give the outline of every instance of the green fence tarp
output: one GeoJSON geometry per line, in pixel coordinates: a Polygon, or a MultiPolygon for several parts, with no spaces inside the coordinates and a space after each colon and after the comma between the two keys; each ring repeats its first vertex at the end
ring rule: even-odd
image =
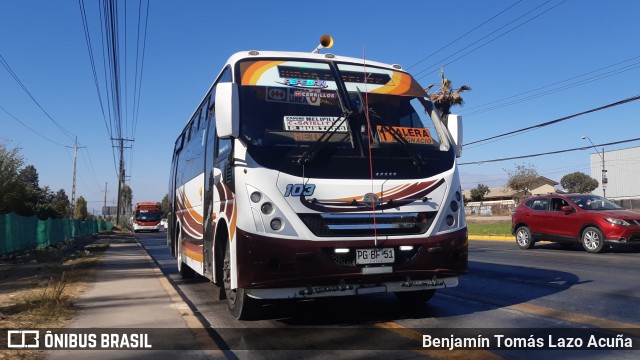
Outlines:
{"type": "Polygon", "coordinates": [[[9,213],[0,215],[0,255],[4,255],[17,251],[44,248],[51,245],[61,243],[74,237],[93,234],[104,231],[110,231],[113,226],[110,222],[99,221],[95,220],[84,221],[68,219],[53,219],[41,220],[34,216],[27,217],[18,215],[14,213],[9,213]]]}

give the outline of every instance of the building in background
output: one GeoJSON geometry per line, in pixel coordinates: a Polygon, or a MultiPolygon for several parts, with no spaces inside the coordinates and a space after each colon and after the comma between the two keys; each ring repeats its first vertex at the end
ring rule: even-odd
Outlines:
{"type": "MultiPolygon", "coordinates": [[[[539,176],[536,182],[532,186],[530,192],[520,191],[516,191],[512,189],[504,187],[494,188],[490,188],[488,194],[484,198],[482,202],[474,201],[470,201],[465,204],[465,213],[468,215],[509,215],[514,208],[524,199],[533,196],[557,192],[555,188],[559,183],[543,176],[539,176]]],[[[471,190],[463,190],[463,196],[467,199],[471,199],[471,190]]]]}
{"type": "Polygon", "coordinates": [[[590,176],[599,181],[599,186],[592,193],[598,195],[603,195],[609,199],[613,200],[624,207],[632,209],[640,209],[640,147],[634,147],[625,149],[609,151],[604,150],[600,152],[590,154],[590,164],[591,172],[590,176]],[[607,179],[606,180],[603,187],[603,178],[607,179]]]}

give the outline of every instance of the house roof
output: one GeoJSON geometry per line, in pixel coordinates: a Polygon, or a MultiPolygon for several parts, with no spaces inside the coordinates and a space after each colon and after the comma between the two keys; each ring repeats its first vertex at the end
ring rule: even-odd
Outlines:
{"type": "Polygon", "coordinates": [[[547,184],[552,186],[559,185],[559,183],[555,181],[543,176],[539,176],[537,180],[539,182],[543,184],[547,184]]]}
{"type": "MultiPolygon", "coordinates": [[[[517,191],[509,188],[503,187],[496,188],[490,188],[488,194],[484,196],[484,200],[507,198],[522,197],[525,192],[523,191],[517,191]]],[[[560,183],[543,176],[539,176],[535,185],[531,190],[532,191],[545,185],[555,186],[560,183]]],[[[471,197],[471,190],[466,190],[462,192],[464,196],[470,199],[471,197]]]]}
{"type": "MultiPolygon", "coordinates": [[[[517,191],[507,188],[501,187],[499,188],[490,188],[488,194],[484,196],[485,200],[493,199],[506,198],[512,198],[517,196],[523,193],[523,191],[517,191]]],[[[463,195],[468,198],[471,198],[471,190],[463,190],[463,195]]]]}

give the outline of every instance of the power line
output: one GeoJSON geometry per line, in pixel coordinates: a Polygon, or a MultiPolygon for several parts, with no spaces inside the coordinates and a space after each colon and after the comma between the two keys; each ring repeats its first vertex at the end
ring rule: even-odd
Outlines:
{"type": "Polygon", "coordinates": [[[542,93],[536,94],[506,103],[494,106],[489,108],[468,113],[463,113],[463,115],[470,116],[490,111],[537,98],[549,95],[575,87],[597,81],[629,71],[640,68],[640,62],[638,62],[619,69],[602,74],[567,85],[542,93]]]}
{"type": "Polygon", "coordinates": [[[136,50],[136,70],[134,79],[136,79],[135,83],[134,94],[132,137],[134,140],[137,127],[139,113],[140,99],[141,92],[146,50],[146,44],[149,15],[149,7],[150,5],[149,0],[147,0],[146,9],[142,47],[142,56],[140,62],[140,75],[138,78],[138,60],[140,47],[139,44],[140,38],[141,10],[142,0],[139,4],[138,19],[138,30],[136,50]]]}
{"type": "Polygon", "coordinates": [[[585,111],[543,123],[512,131],[498,135],[464,144],[464,146],[470,145],[482,142],[507,136],[534,129],[543,127],[557,123],[576,117],[590,113],[596,112],[602,110],[638,100],[640,99],[640,95],[639,95],[616,102],[596,108],[585,111]]]}
{"type": "MultiPolygon", "coordinates": [[[[575,76],[530,90],[514,95],[506,97],[501,99],[488,102],[487,103],[466,108],[465,111],[469,111],[471,110],[485,107],[489,105],[498,103],[524,95],[532,93],[538,91],[573,80],[611,68],[640,58],[640,56],[636,56],[629,59],[618,62],[614,64],[603,67],[575,76]]],[[[485,111],[484,109],[469,113],[465,112],[461,115],[470,115],[481,112],[485,111]]],[[[634,63],[613,71],[620,71],[631,66],[636,65],[640,63],[634,63]]],[[[581,81],[586,81],[609,73],[611,72],[595,76],[581,81]]],[[[551,93],[546,93],[543,95],[547,95],[551,93]]],[[[508,105],[513,103],[509,103],[508,105]]]]}
{"type": "MultiPolygon", "coordinates": [[[[517,25],[503,33],[469,51],[443,65],[442,61],[446,60],[460,53],[470,47],[476,44],[513,23],[545,5],[553,0],[549,0],[521,16],[474,42],[454,53],[445,58],[439,62],[433,64],[418,73],[414,74],[414,77],[427,71],[435,66],[439,67],[443,67],[452,63],[487,45],[509,33],[523,26],[533,20],[539,17],[567,1],[568,0],[563,0],[559,3],[548,9],[547,9],[531,18],[517,25]]],[[[438,70],[436,68],[428,73],[416,78],[418,80],[438,70]]]]}
{"type": "Polygon", "coordinates": [[[50,139],[41,134],[33,129],[27,125],[10,113],[3,107],[0,104],[0,109],[1,109],[12,118],[29,130],[40,137],[54,144],[62,147],[66,147],[65,145],[61,144],[50,139]]]}
{"type": "Polygon", "coordinates": [[[79,4],[80,8],[83,26],[85,37],[86,45],[89,55],[93,78],[97,93],[103,118],[107,132],[110,136],[112,132],[107,120],[105,113],[104,106],[101,93],[99,87],[99,83],[96,70],[94,57],[92,48],[92,44],[89,31],[85,8],[83,0],[79,0],[79,4]]]}
{"type": "MultiPolygon", "coordinates": [[[[581,147],[554,151],[549,152],[526,155],[511,157],[495,159],[464,163],[457,164],[460,166],[464,165],[485,164],[483,163],[497,162],[509,160],[514,160],[526,158],[536,157],[548,155],[556,154],[581,150],[588,150],[594,148],[591,146],[585,146],[581,147]]],[[[596,147],[601,146],[599,147],[613,145],[637,141],[640,141],[640,138],[635,138],[631,139],[613,142],[594,145],[596,147]]]]}
{"type": "Polygon", "coordinates": [[[74,142],[76,135],[66,129],[51,117],[48,112],[44,109],[27,88],[10,66],[1,53],[0,56],[0,62],[19,85],[23,90],[31,99],[43,112],[50,121],[60,130],[68,137],[74,142]]]}
{"type": "Polygon", "coordinates": [[[497,17],[510,9],[522,1],[523,0],[519,0],[514,3],[490,18],[483,22],[479,25],[472,29],[468,31],[464,34],[440,48],[426,57],[420,60],[414,64],[405,69],[408,70],[428,59],[451,45],[456,42],[468,35],[497,17]]]}

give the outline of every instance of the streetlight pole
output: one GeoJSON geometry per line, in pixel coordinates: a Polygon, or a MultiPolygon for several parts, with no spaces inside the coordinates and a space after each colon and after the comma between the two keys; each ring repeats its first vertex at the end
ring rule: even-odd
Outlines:
{"type": "Polygon", "coordinates": [[[601,184],[603,192],[603,197],[607,198],[606,197],[606,185],[607,187],[608,180],[606,175],[607,171],[605,168],[605,161],[604,157],[605,153],[604,146],[602,149],[602,154],[600,154],[598,150],[591,140],[588,136],[582,136],[582,139],[586,139],[590,142],[592,146],[596,151],[596,152],[600,157],[602,161],[602,171],[601,184]]]}

